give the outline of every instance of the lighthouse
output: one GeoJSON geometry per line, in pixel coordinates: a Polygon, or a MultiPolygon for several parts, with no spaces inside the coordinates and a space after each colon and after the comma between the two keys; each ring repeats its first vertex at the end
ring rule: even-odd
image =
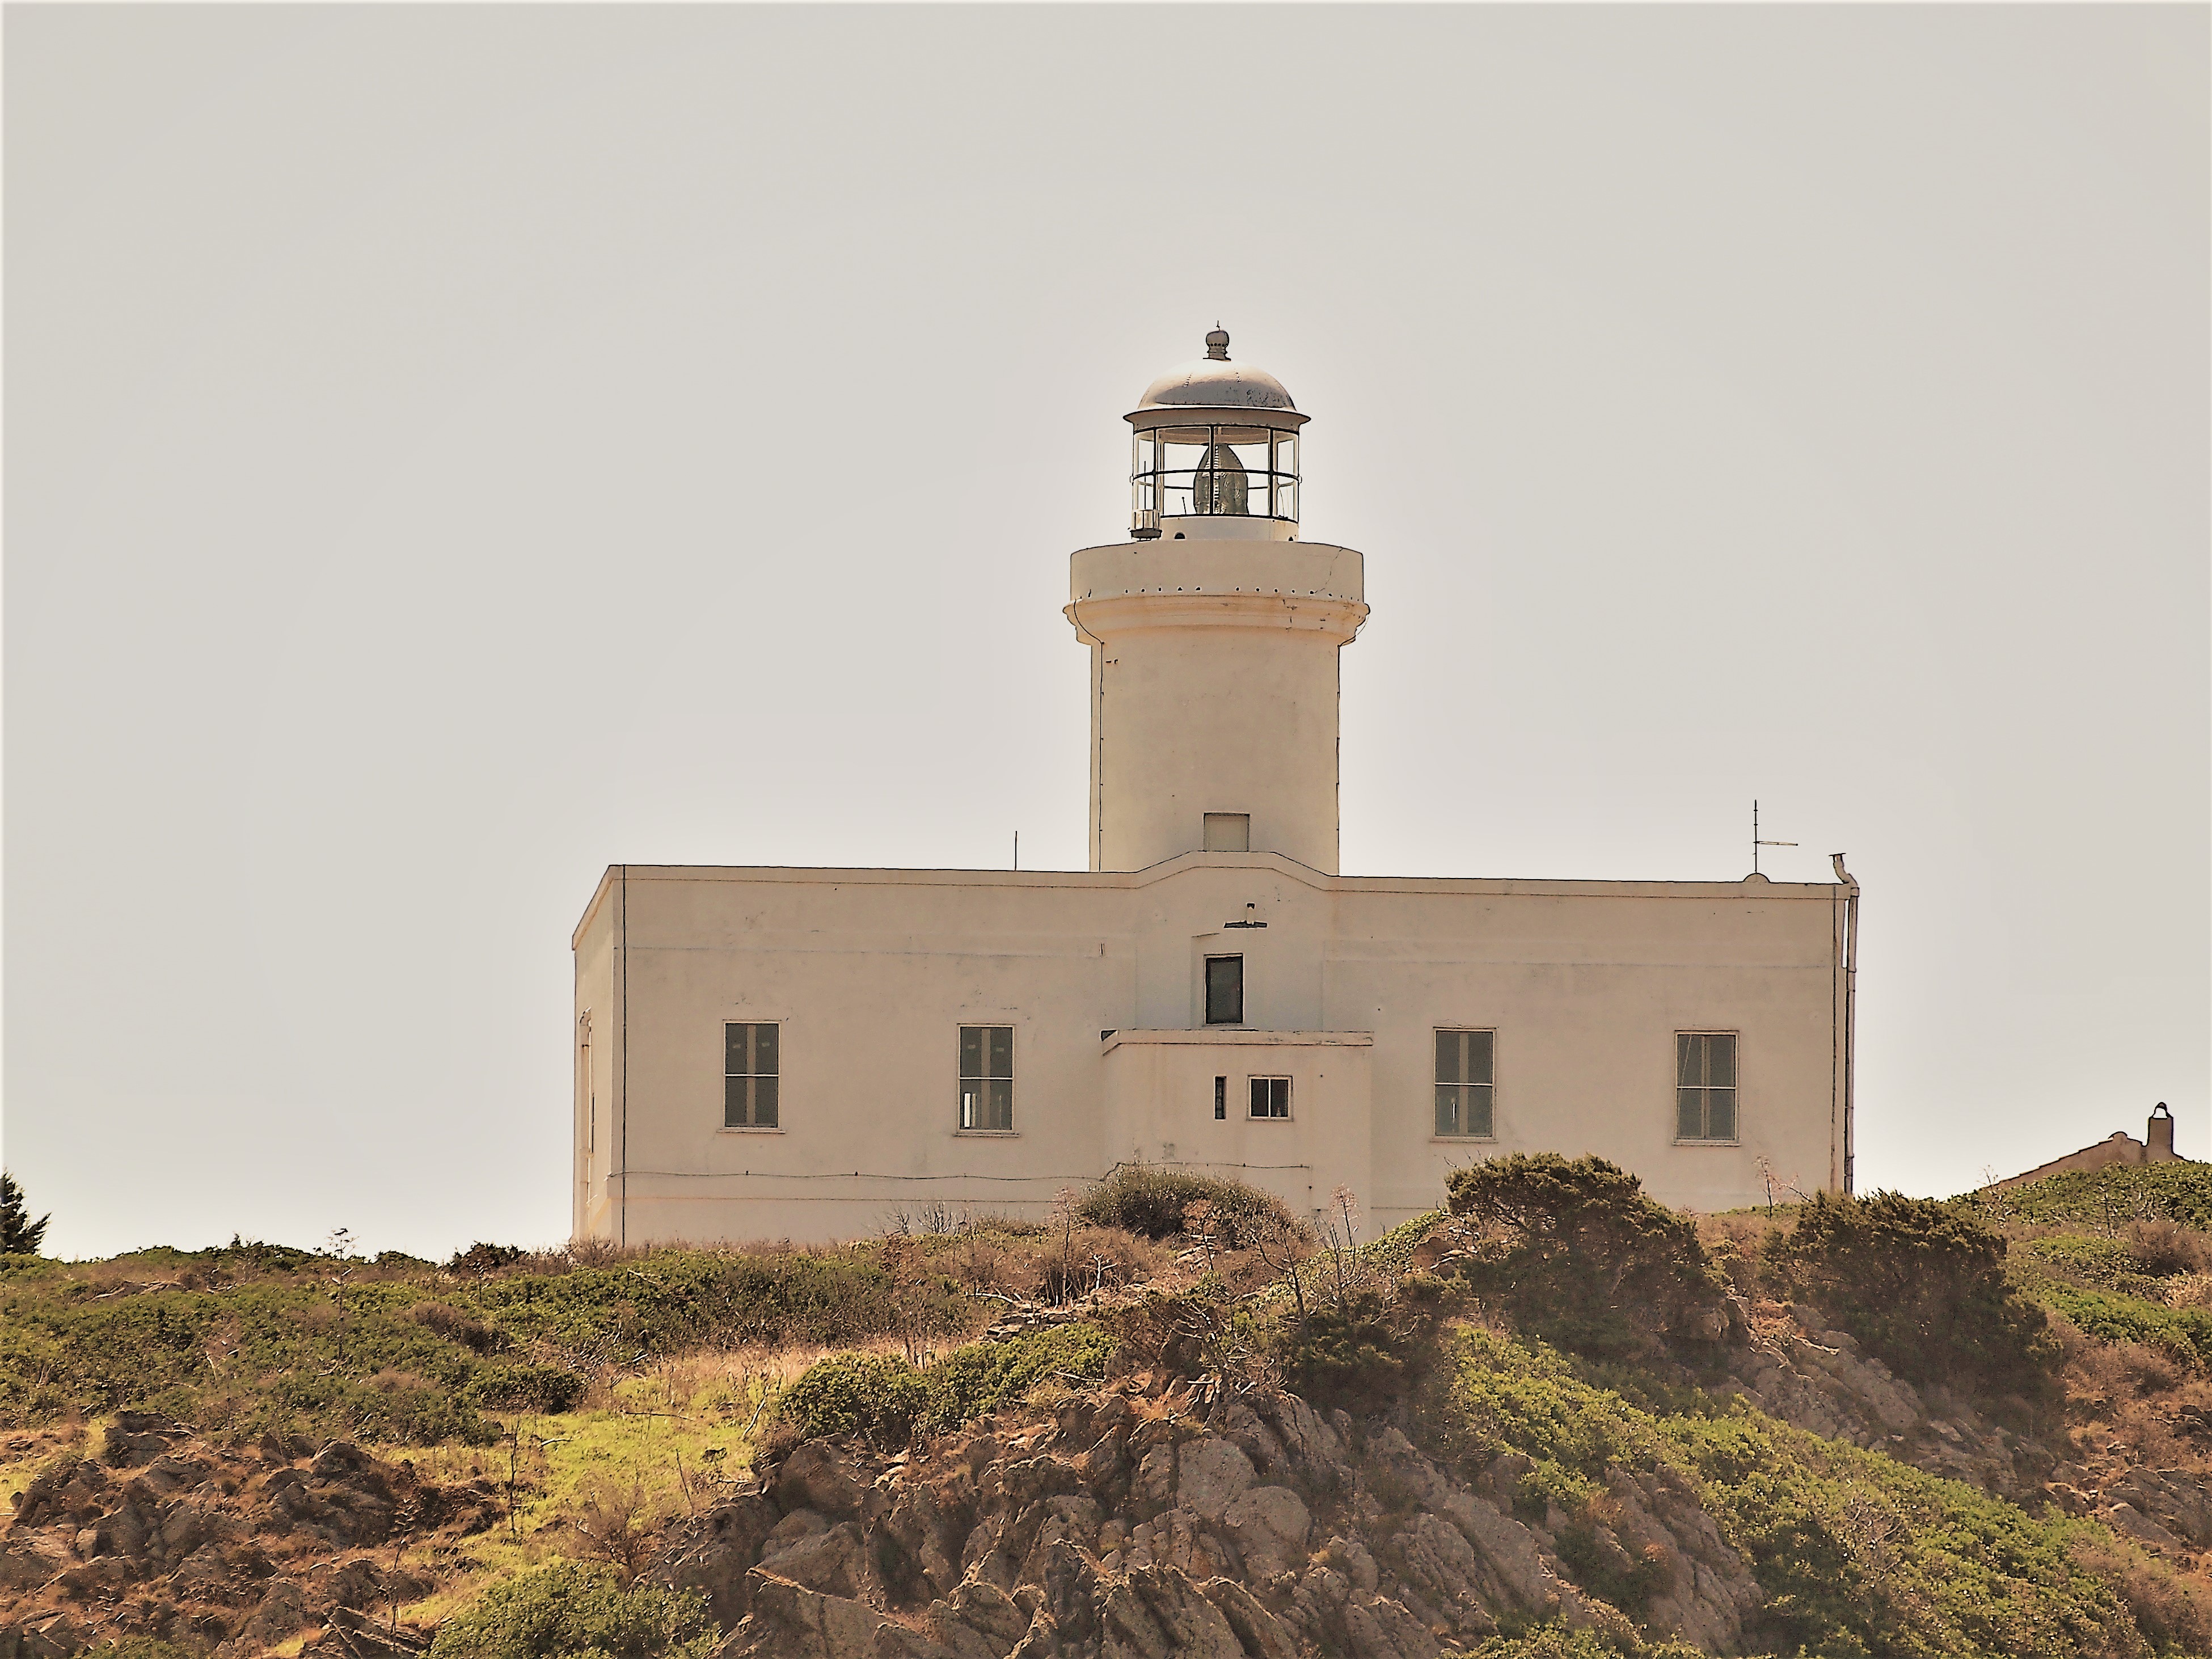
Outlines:
{"type": "Polygon", "coordinates": [[[612,1241],[854,1238],[931,1213],[1045,1217],[1068,1187],[1130,1164],[1200,1171],[1262,1187],[1319,1229],[1357,1210],[1363,1237],[1437,1207],[1451,1170],[1504,1152],[1596,1153],[1636,1173],[1661,1200],[1712,1212],[1754,1203],[1778,1175],[1802,1190],[1849,1190],[1857,885],[1836,861],[1837,882],[1361,876],[1339,868],[1339,661],[1367,619],[1362,554],[1304,534],[1307,417],[1279,379],[1236,357],[1218,326],[1200,357],[1155,378],[1125,417],[1131,447],[1127,536],[1074,552],[1065,617],[1091,657],[1087,869],[611,865],[574,932],[574,1231],[612,1241]]]}
{"type": "Polygon", "coordinates": [[[1066,616],[1091,653],[1088,857],[1093,872],[1135,872],[1186,853],[1275,853],[1329,875],[1339,871],[1339,654],[1365,620],[1363,556],[1350,549],[1302,538],[1299,517],[1303,429],[1309,420],[1274,375],[1231,356],[1229,334],[1218,327],[1206,336],[1206,356],[1155,378],[1126,419],[1133,432],[1129,539],[1074,553],[1066,616]]]}

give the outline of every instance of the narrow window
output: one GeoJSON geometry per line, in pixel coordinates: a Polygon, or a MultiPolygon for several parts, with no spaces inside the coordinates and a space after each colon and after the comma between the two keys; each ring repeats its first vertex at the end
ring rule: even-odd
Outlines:
{"type": "Polygon", "coordinates": [[[1735,1141],[1737,1137],[1737,1036],[1731,1033],[1684,1032],[1677,1034],[1677,1139],[1684,1140],[1735,1141]]]}
{"type": "Polygon", "coordinates": [[[1226,1121],[1226,1076],[1217,1076],[1214,1082],[1213,1117],[1218,1121],[1226,1121]]]}
{"type": "Polygon", "coordinates": [[[1494,1136],[1493,1031],[1468,1030],[1437,1030],[1435,1033],[1435,1133],[1437,1137],[1486,1139],[1494,1136]]]}
{"type": "Polygon", "coordinates": [[[1206,960],[1206,1021],[1208,1025],[1243,1024],[1243,958],[1240,956],[1208,957],[1206,960]]]}
{"type": "Polygon", "coordinates": [[[1242,813],[1209,813],[1203,814],[1202,834],[1202,849],[1206,852],[1245,853],[1250,850],[1249,815],[1242,813]]]}
{"type": "Polygon", "coordinates": [[[1286,1077],[1255,1077],[1249,1079],[1249,1115],[1254,1119],[1287,1119],[1289,1115],[1290,1088],[1291,1079],[1286,1077]]]}
{"type": "Polygon", "coordinates": [[[959,1126],[963,1130],[1012,1130],[1012,1027],[961,1027],[959,1048],[959,1126]]]}
{"type": "Polygon", "coordinates": [[[725,1127],[734,1128],[772,1128],[779,1127],[780,1046],[777,1024],[726,1024],[726,1066],[725,1127]]]}

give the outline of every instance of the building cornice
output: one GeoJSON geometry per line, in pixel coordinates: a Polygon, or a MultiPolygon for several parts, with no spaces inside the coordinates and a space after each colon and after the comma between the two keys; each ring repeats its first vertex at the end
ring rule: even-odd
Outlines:
{"type": "MultiPolygon", "coordinates": [[[[884,867],[627,866],[628,878],[634,883],[726,882],[800,884],[1098,890],[1142,890],[1196,871],[1269,872],[1322,893],[1490,896],[1493,896],[1645,898],[1709,902],[1745,900],[1832,902],[1846,891],[1838,883],[1790,884],[1759,877],[1735,882],[1328,875],[1275,853],[1229,854],[1193,852],[1133,872],[967,870],[884,867]]],[[[599,890],[603,896],[616,871],[611,866],[599,890]]]]}

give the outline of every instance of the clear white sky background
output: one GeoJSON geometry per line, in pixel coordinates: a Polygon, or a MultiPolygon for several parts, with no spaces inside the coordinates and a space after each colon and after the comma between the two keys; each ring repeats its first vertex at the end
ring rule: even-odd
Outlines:
{"type": "Polygon", "coordinates": [[[5,1154],[66,1255],[352,1229],[368,1249],[556,1239],[567,1227],[570,929],[610,861],[981,866],[1082,866],[1085,657],[1060,615],[1068,552],[1126,530],[1126,409],[1218,319],[1309,410],[1307,532],[1366,551],[1373,620],[1344,660],[1343,867],[1371,873],[1735,878],[1759,797],[1778,878],[1825,879],[1835,849],[1864,883],[1860,1182],[1944,1194],[2079,1146],[2173,1103],[2185,1152],[2208,1152],[2208,12],[2205,8],[1222,9],[21,9],[5,14],[5,1154]]]}

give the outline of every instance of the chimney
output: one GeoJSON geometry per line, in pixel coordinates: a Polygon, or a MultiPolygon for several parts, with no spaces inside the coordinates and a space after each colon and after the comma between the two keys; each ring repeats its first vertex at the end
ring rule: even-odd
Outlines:
{"type": "Polygon", "coordinates": [[[2159,1103],[2154,1109],[2148,1123],[2147,1134],[2147,1162],[2172,1161],[2176,1156],[2173,1146],[2174,1122],[2170,1110],[2165,1103],[2159,1103]]]}

